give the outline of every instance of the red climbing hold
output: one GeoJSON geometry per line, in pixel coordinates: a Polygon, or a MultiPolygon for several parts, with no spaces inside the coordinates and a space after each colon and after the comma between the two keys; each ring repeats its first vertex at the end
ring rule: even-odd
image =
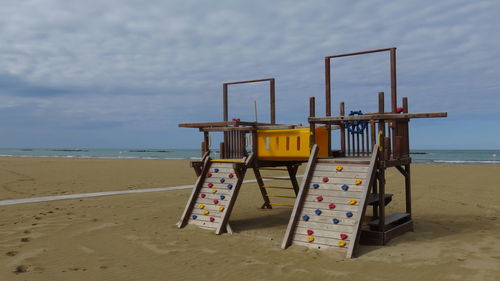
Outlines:
{"type": "Polygon", "coordinates": [[[326,183],[327,182],[329,181],[329,178],[327,177],[325,177],[321,180],[326,183]]]}
{"type": "Polygon", "coordinates": [[[404,108],[402,107],[397,107],[396,110],[397,113],[400,113],[404,111],[404,108]]]}
{"type": "Polygon", "coordinates": [[[205,198],[206,196],[207,195],[203,193],[199,196],[202,198],[205,198]]]}
{"type": "Polygon", "coordinates": [[[348,235],[346,234],[340,234],[341,239],[344,240],[348,238],[348,235]]]}
{"type": "Polygon", "coordinates": [[[333,203],[329,204],[329,209],[333,209],[337,206],[333,203]]]}
{"type": "Polygon", "coordinates": [[[220,202],[216,199],[212,202],[214,202],[214,204],[218,204],[220,202]]]}
{"type": "Polygon", "coordinates": [[[214,222],[215,219],[212,217],[211,216],[209,220],[211,221],[209,222],[214,222]]]}
{"type": "Polygon", "coordinates": [[[316,200],[320,202],[323,201],[324,198],[322,196],[318,196],[317,198],[316,196],[316,200]]]}
{"type": "Polygon", "coordinates": [[[211,188],[213,187],[213,183],[208,183],[208,187],[211,188]]]}
{"type": "Polygon", "coordinates": [[[307,235],[311,235],[314,234],[314,231],[310,229],[307,230],[307,235]]]}
{"type": "Polygon", "coordinates": [[[230,178],[233,178],[234,176],[235,175],[231,173],[227,176],[230,178]]]}
{"type": "Polygon", "coordinates": [[[209,173],[208,172],[207,177],[212,177],[212,175],[213,174],[209,173]]]}

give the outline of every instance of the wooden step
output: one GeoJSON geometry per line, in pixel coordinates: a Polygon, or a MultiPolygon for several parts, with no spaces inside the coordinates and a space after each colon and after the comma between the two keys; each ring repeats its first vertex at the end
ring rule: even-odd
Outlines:
{"type": "MultiPolygon", "coordinates": [[[[379,195],[380,194],[370,194],[367,200],[367,204],[370,205],[378,205],[379,195]]],[[[384,194],[384,201],[385,205],[389,204],[392,200],[393,194],[384,194]]]]}
{"type": "MultiPolygon", "coordinates": [[[[410,214],[406,213],[396,213],[385,217],[385,224],[386,226],[391,224],[405,220],[410,218],[410,214]]],[[[368,223],[368,225],[373,226],[378,226],[379,224],[379,218],[368,223]]]]}
{"type": "Polygon", "coordinates": [[[369,165],[370,163],[370,158],[368,157],[340,157],[338,158],[328,158],[318,159],[317,162],[318,163],[339,164],[352,164],[365,165],[369,165]]]}

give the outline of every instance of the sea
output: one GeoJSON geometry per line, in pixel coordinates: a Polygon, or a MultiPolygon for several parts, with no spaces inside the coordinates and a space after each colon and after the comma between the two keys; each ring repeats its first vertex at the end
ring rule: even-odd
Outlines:
{"type": "MultiPolygon", "coordinates": [[[[199,159],[201,154],[199,149],[85,149],[81,148],[75,149],[61,148],[57,149],[51,148],[0,148],[0,157],[43,157],[66,158],[91,158],[116,159],[199,159]]],[[[428,163],[451,164],[500,164],[500,150],[412,150],[411,155],[413,163],[428,163]]],[[[215,150],[211,156],[216,159],[219,155],[215,150]]]]}

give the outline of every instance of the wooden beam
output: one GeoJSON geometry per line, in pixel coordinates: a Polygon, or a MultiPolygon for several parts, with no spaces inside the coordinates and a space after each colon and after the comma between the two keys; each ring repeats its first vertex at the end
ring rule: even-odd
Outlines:
{"type": "Polygon", "coordinates": [[[447,117],[447,112],[431,112],[429,113],[411,113],[395,114],[391,113],[379,114],[369,114],[349,116],[337,116],[315,117],[310,117],[309,120],[310,122],[321,123],[331,123],[340,124],[340,121],[369,120],[396,120],[401,119],[424,118],[438,118],[447,117]]]}

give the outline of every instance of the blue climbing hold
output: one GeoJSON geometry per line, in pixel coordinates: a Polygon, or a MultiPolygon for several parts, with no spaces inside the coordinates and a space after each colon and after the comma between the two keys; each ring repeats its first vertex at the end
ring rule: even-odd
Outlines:
{"type": "Polygon", "coordinates": [[[198,218],[197,217],[196,215],[192,215],[192,219],[194,220],[198,218]]]}
{"type": "Polygon", "coordinates": [[[223,179],[222,177],[220,180],[221,183],[224,183],[225,181],[224,177],[223,179]]]}
{"type": "Polygon", "coordinates": [[[316,209],[315,212],[317,215],[321,215],[322,211],[320,209],[316,209]]]}
{"type": "Polygon", "coordinates": [[[347,191],[349,188],[349,186],[345,184],[341,186],[342,190],[347,191]]]}
{"type": "Polygon", "coordinates": [[[223,200],[225,199],[225,196],[224,195],[220,195],[220,199],[223,200]]]}
{"type": "Polygon", "coordinates": [[[335,218],[332,220],[334,224],[337,224],[341,221],[339,219],[335,218]]]}
{"type": "Polygon", "coordinates": [[[319,188],[319,184],[313,184],[313,188],[315,189],[319,188]]]}
{"type": "Polygon", "coordinates": [[[305,215],[301,218],[305,221],[308,221],[310,217],[307,215],[305,215]]]}
{"type": "Polygon", "coordinates": [[[215,173],[219,172],[219,170],[220,169],[216,168],[214,170],[215,173]]]}
{"type": "Polygon", "coordinates": [[[352,217],[353,215],[353,213],[351,212],[347,212],[346,215],[348,217],[352,217]]]}
{"type": "Polygon", "coordinates": [[[228,189],[232,189],[233,185],[232,184],[228,184],[227,187],[228,189]]]}

